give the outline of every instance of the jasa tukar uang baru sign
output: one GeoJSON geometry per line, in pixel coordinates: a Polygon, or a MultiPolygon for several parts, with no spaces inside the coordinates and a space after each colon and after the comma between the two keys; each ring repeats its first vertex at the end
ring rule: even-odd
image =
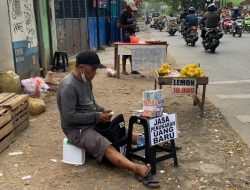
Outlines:
{"type": "Polygon", "coordinates": [[[166,114],[164,113],[162,117],[158,117],[153,119],[148,120],[149,124],[150,143],[151,147],[152,146],[177,138],[177,128],[176,115],[175,113],[171,114],[166,114]]]}

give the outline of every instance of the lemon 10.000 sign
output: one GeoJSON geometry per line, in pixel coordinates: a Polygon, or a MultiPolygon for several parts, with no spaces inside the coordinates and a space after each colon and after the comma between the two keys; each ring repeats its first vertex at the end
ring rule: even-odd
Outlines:
{"type": "Polygon", "coordinates": [[[172,113],[174,114],[163,114],[163,116],[148,120],[149,124],[150,143],[152,147],[153,146],[160,143],[177,138],[177,129],[176,114],[172,113]]]}
{"type": "Polygon", "coordinates": [[[196,79],[188,78],[173,78],[172,81],[172,85],[171,90],[172,88],[172,94],[181,95],[191,95],[196,93],[196,79]]]}

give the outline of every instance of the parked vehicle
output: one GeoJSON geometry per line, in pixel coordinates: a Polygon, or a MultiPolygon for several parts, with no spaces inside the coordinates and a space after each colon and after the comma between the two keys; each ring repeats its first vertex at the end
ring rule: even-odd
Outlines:
{"type": "Polygon", "coordinates": [[[240,38],[242,36],[243,24],[243,19],[241,18],[237,18],[237,20],[233,22],[233,26],[234,24],[232,32],[233,37],[235,37],[236,33],[240,38]]]}
{"type": "Polygon", "coordinates": [[[232,23],[231,18],[225,18],[222,23],[222,26],[225,34],[229,33],[230,32],[232,27],[232,23]]]}
{"type": "Polygon", "coordinates": [[[184,36],[185,41],[188,46],[189,44],[193,46],[195,46],[195,44],[198,39],[198,34],[197,29],[198,31],[198,26],[192,26],[192,27],[186,30],[186,34],[184,36]]]}
{"type": "Polygon", "coordinates": [[[206,28],[206,33],[205,38],[202,43],[203,43],[203,48],[204,46],[205,50],[210,50],[211,53],[215,53],[216,48],[218,47],[220,42],[219,39],[219,28],[217,27],[215,28],[206,28]]]}
{"type": "Polygon", "coordinates": [[[245,17],[243,21],[244,31],[250,32],[250,17],[245,17]]]}

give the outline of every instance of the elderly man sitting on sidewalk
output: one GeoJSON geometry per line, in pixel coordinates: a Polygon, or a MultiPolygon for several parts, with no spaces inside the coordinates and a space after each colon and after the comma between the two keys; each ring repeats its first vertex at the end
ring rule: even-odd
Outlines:
{"type": "MultiPolygon", "coordinates": [[[[112,110],[107,110],[98,105],[95,100],[93,95],[91,82],[95,76],[97,68],[105,68],[105,66],[101,64],[97,54],[91,51],[86,51],[78,54],[76,57],[76,65],[75,70],[68,74],[62,81],[57,93],[57,102],[61,118],[61,126],[66,136],[72,144],[85,149],[100,162],[105,158],[107,159],[117,167],[130,170],[136,174],[137,179],[144,181],[147,180],[150,175],[151,166],[149,164],[145,165],[133,163],[121,154],[113,147],[111,142],[105,137],[99,133],[96,127],[101,127],[110,122],[112,115],[112,110]]],[[[133,142],[136,143],[138,135],[133,135],[133,142]]],[[[153,181],[154,186],[159,186],[158,182],[153,181]]],[[[146,181],[148,185],[152,187],[152,183],[146,181]]]]}

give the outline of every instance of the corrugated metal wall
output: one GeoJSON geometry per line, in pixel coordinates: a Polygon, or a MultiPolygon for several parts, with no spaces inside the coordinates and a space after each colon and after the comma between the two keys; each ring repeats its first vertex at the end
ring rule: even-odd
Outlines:
{"type": "Polygon", "coordinates": [[[88,49],[88,36],[86,10],[86,0],[56,0],[54,1],[56,24],[57,42],[58,50],[61,51],[67,51],[68,54],[75,54],[81,51],[88,49]]]}
{"type": "Polygon", "coordinates": [[[119,41],[120,39],[120,31],[117,27],[117,22],[121,12],[122,2],[118,0],[111,0],[110,3],[110,7],[111,23],[111,37],[110,42],[112,43],[116,41],[119,41]]]}
{"type": "Polygon", "coordinates": [[[87,8],[88,12],[87,10],[88,20],[88,26],[89,42],[89,48],[92,49],[97,49],[98,47],[97,29],[97,25],[96,12],[96,8],[94,8],[93,3],[93,1],[89,1],[87,5],[87,8]]]}
{"type": "MultiPolygon", "coordinates": [[[[56,17],[56,24],[57,42],[58,50],[66,50],[69,54],[73,54],[85,49],[98,49],[97,24],[97,18],[96,9],[93,4],[94,1],[90,0],[89,1],[81,0],[54,0],[55,11],[56,17]]],[[[119,30],[117,27],[117,20],[121,11],[121,1],[117,0],[107,0],[107,6],[100,7],[98,10],[99,18],[99,32],[100,46],[104,46],[108,44],[112,44],[114,41],[118,41],[120,35],[119,30]]]]}
{"type": "MultiPolygon", "coordinates": [[[[120,31],[117,27],[117,21],[121,11],[121,1],[117,0],[110,0],[108,1],[107,2],[107,6],[104,7],[106,8],[99,8],[98,10],[99,20],[100,46],[111,45],[114,41],[119,41],[120,37],[120,31]]],[[[97,28],[96,9],[97,8],[93,7],[93,3],[91,0],[89,4],[88,2],[88,19],[89,39],[89,45],[90,49],[96,49],[98,46],[97,28]]]]}

